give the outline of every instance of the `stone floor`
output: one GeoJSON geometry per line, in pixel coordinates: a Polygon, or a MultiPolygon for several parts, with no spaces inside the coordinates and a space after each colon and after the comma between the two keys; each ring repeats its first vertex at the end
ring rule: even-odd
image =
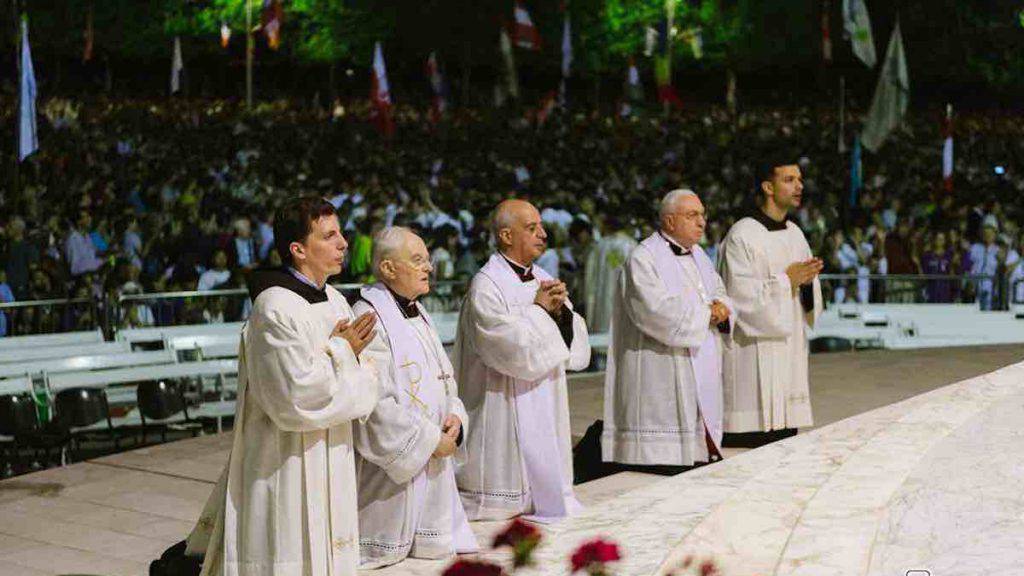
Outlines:
{"type": "MultiPolygon", "coordinates": [[[[219,473],[230,445],[229,434],[186,440],[118,454],[0,482],[0,575],[145,575],[149,561],[188,532],[219,473]]],[[[1020,361],[1024,355],[1021,345],[996,347],[909,351],[875,351],[813,356],[811,362],[812,394],[817,426],[822,426],[1020,361]]],[[[601,414],[602,378],[588,375],[575,378],[570,387],[573,433],[578,436],[601,414]]],[[[592,506],[657,483],[663,478],[632,473],[605,478],[579,487],[580,499],[592,506]]],[[[377,574],[437,574],[441,569],[438,563],[410,563],[377,574]]],[[[486,539],[495,526],[476,526],[481,537],[486,539]]],[[[726,453],[733,457],[739,450],[726,453]]]]}

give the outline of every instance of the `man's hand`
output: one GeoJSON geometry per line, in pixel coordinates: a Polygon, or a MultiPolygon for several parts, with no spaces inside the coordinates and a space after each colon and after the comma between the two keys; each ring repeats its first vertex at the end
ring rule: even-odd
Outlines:
{"type": "Polygon", "coordinates": [[[449,437],[450,437],[453,442],[457,443],[461,432],[461,420],[453,414],[449,414],[446,418],[442,426],[442,432],[449,437]]]}
{"type": "Polygon", "coordinates": [[[433,457],[438,458],[444,458],[449,457],[454,454],[456,450],[456,446],[455,442],[447,433],[443,433],[440,437],[439,441],[435,450],[433,453],[433,457]]]}
{"type": "Polygon", "coordinates": [[[537,291],[534,302],[540,306],[550,314],[556,316],[560,314],[562,307],[566,302],[568,298],[567,286],[563,282],[556,280],[549,281],[542,281],[537,291]]]}
{"type": "Polygon", "coordinates": [[[711,305],[711,318],[710,325],[713,327],[727,320],[730,316],[731,312],[721,301],[715,300],[711,305]]]}
{"type": "Polygon", "coordinates": [[[366,312],[351,323],[348,319],[342,319],[337,323],[331,337],[340,337],[347,340],[357,357],[374,337],[375,333],[374,327],[376,323],[376,316],[371,312],[366,312]]]}
{"type": "Polygon", "coordinates": [[[819,258],[812,258],[802,262],[796,262],[792,264],[786,269],[786,273],[789,278],[791,283],[795,288],[809,283],[820,273],[823,268],[823,261],[819,258]]]}

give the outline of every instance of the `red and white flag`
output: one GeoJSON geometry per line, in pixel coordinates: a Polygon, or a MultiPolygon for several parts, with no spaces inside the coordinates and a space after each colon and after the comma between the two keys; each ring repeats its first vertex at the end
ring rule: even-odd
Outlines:
{"type": "Polygon", "coordinates": [[[432,106],[430,111],[429,118],[432,123],[438,123],[444,116],[447,109],[447,103],[445,86],[438,62],[436,57],[436,53],[432,52],[428,58],[426,65],[426,72],[430,82],[433,92],[433,97],[432,106]]]}
{"type": "Polygon", "coordinates": [[[946,192],[952,192],[953,187],[954,147],[952,119],[952,105],[947,104],[946,114],[943,121],[942,131],[944,140],[943,144],[942,165],[943,185],[946,192]]]}
{"type": "Polygon", "coordinates": [[[541,40],[537,29],[533,23],[529,13],[520,1],[516,1],[514,9],[514,26],[512,32],[512,39],[515,45],[521,48],[532,50],[539,50],[541,46],[541,40]]]}
{"type": "Polygon", "coordinates": [[[278,50],[280,43],[280,33],[283,20],[283,10],[280,0],[264,0],[262,16],[262,27],[267,38],[268,46],[273,50],[278,50]]]}
{"type": "Polygon", "coordinates": [[[394,126],[391,114],[391,108],[392,104],[384,59],[380,42],[375,42],[372,76],[371,101],[373,108],[373,117],[382,133],[389,136],[394,132],[394,126]]]}
{"type": "Polygon", "coordinates": [[[93,9],[91,5],[87,13],[86,27],[84,33],[84,38],[83,55],[82,60],[84,64],[91,61],[93,57],[94,43],[93,9]]]}
{"type": "Polygon", "coordinates": [[[222,48],[228,48],[229,43],[232,32],[231,29],[226,22],[222,22],[220,31],[221,43],[222,48]]]}

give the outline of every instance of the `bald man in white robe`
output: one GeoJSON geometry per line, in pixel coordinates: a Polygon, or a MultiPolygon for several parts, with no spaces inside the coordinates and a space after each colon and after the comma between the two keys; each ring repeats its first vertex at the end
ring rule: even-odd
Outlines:
{"type": "Polygon", "coordinates": [[[533,263],[546,250],[546,235],[537,209],[525,201],[507,200],[497,207],[491,223],[498,249],[472,281],[462,308],[453,358],[462,399],[468,414],[467,461],[456,475],[463,502],[470,520],[496,520],[522,515],[543,523],[573,515],[581,507],[574,494],[566,370],[583,370],[591,361],[586,323],[573,309],[564,283],[554,280],[533,263]]]}

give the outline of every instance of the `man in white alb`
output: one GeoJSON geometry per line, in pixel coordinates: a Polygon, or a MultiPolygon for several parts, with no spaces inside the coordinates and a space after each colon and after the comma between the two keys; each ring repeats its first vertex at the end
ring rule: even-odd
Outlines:
{"type": "Polygon", "coordinates": [[[458,484],[469,520],[502,519],[524,514],[537,521],[550,521],[566,517],[581,508],[574,495],[566,370],[581,370],[589,364],[590,350],[586,325],[568,300],[566,286],[532,264],[546,249],[546,235],[537,209],[523,200],[506,200],[497,207],[492,217],[492,230],[498,249],[472,281],[462,307],[453,358],[460,395],[468,413],[467,462],[457,472],[458,484]]]}
{"type": "Polygon", "coordinates": [[[378,320],[378,335],[363,354],[374,359],[381,375],[382,395],[369,419],[354,426],[357,461],[361,567],[370,568],[385,566],[410,557],[436,559],[479,550],[469,525],[455,482],[455,460],[465,460],[465,450],[456,450],[463,442],[467,431],[463,423],[469,420],[458,394],[454,373],[432,320],[418,300],[430,291],[431,258],[423,241],[406,227],[387,227],[376,234],[373,241],[373,270],[378,283],[361,289],[361,299],[353,307],[355,314],[372,313],[378,320]]]}
{"type": "Polygon", "coordinates": [[[725,346],[724,365],[725,433],[754,433],[738,443],[746,443],[752,435],[755,444],[795,434],[797,429],[813,423],[809,393],[807,328],[812,326],[822,311],[822,298],[818,275],[822,268],[822,260],[814,257],[800,228],[786,217],[790,212],[799,207],[803,191],[802,173],[797,163],[784,160],[766,162],[756,173],[756,208],[731,228],[723,244],[721,274],[734,307],[736,330],[725,346]]]}
{"type": "Polygon", "coordinates": [[[675,474],[694,464],[718,459],[722,432],[721,331],[728,333],[731,305],[713,263],[698,244],[705,231],[706,217],[702,202],[692,190],[679,189],[666,194],[660,206],[660,229],[642,242],[630,255],[620,276],[612,322],[608,364],[605,381],[604,428],[602,438],[603,461],[644,467],[644,471],[675,474]]]}
{"type": "Polygon", "coordinates": [[[227,465],[187,543],[187,556],[204,556],[203,576],[308,575],[355,576],[359,557],[352,421],[369,415],[379,397],[378,375],[373,363],[358,356],[374,335],[374,317],[368,313],[355,320],[343,296],[326,282],[329,276],[340,272],[347,246],[332,205],[320,198],[303,197],[286,200],[274,220],[276,247],[286,266],[280,269],[254,271],[248,283],[253,303],[252,314],[244,327],[239,352],[238,396],[232,449],[227,465]]]}

